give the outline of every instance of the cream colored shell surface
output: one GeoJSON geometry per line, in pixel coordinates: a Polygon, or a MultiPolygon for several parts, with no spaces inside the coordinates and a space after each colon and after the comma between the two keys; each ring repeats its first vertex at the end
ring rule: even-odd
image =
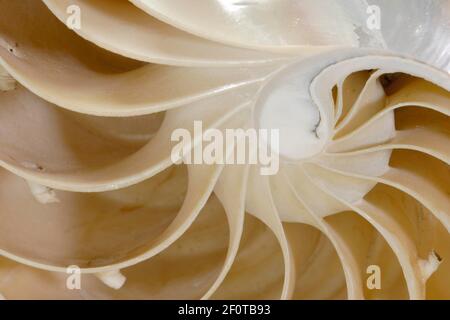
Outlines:
{"type": "MultiPolygon", "coordinates": [[[[319,10],[309,1],[281,0],[239,4],[232,1],[144,0],[0,0],[0,296],[9,299],[409,299],[450,299],[450,74],[412,59],[387,52],[352,48],[359,42],[353,23],[332,1],[327,10],[319,10]],[[307,85],[299,88],[319,110],[327,142],[321,152],[310,158],[294,161],[281,158],[279,172],[271,176],[260,175],[259,165],[173,165],[171,133],[181,127],[195,135],[194,121],[201,120],[205,129],[254,128],[258,99],[262,91],[284,73],[301,76],[307,85]],[[68,266],[79,266],[81,273],[81,290],[69,290],[66,286],[68,266]],[[65,24],[71,4],[80,8],[82,28],[71,30],[65,24]],[[381,269],[381,287],[373,291],[367,283],[373,265],[381,269]]],[[[196,135],[190,149],[201,148],[202,137],[196,135]]]]}

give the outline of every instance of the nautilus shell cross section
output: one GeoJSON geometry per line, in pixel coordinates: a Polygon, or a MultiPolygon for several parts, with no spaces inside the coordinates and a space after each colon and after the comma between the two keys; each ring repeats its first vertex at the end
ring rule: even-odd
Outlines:
{"type": "MultiPolygon", "coordinates": [[[[362,47],[360,40],[371,32],[356,24],[335,0],[319,8],[315,1],[271,0],[240,3],[229,0],[0,0],[0,299],[450,299],[450,76],[447,70],[409,55],[374,47],[362,47]],[[226,135],[228,131],[277,131],[277,143],[267,137],[245,152],[253,155],[264,149],[276,163],[240,162],[195,163],[186,161],[187,154],[202,154],[208,145],[207,132],[226,135]],[[173,132],[181,129],[191,137],[174,160],[173,132]],[[201,123],[203,131],[196,130],[196,123],[201,123]]],[[[228,161],[248,137],[226,140],[225,155],[228,161]]]]}

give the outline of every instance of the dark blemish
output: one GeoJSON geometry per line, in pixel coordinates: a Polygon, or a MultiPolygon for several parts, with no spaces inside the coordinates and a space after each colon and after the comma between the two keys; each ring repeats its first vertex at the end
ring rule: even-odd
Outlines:
{"type": "Polygon", "coordinates": [[[17,42],[15,42],[13,46],[8,49],[9,52],[14,54],[15,53],[15,49],[19,47],[17,46],[19,46],[17,42]]]}
{"type": "Polygon", "coordinates": [[[391,95],[398,91],[401,87],[405,85],[411,77],[405,74],[399,72],[397,73],[392,73],[384,74],[379,77],[379,81],[384,90],[386,95],[391,95]]]}
{"type": "Polygon", "coordinates": [[[381,84],[385,90],[391,86],[394,81],[396,77],[395,74],[383,74],[379,79],[381,84]]]}
{"type": "Polygon", "coordinates": [[[234,3],[233,2],[233,6],[240,7],[244,7],[253,6],[258,4],[258,2],[254,1],[238,1],[234,3]]]}
{"type": "Polygon", "coordinates": [[[121,213],[127,214],[138,210],[144,207],[143,205],[128,205],[130,206],[125,206],[121,208],[120,209],[121,213]]]}
{"type": "Polygon", "coordinates": [[[442,262],[443,260],[443,259],[437,252],[433,250],[433,254],[434,254],[438,261],[438,262],[442,262]]]}
{"type": "Polygon", "coordinates": [[[315,125],[312,131],[310,132],[314,133],[317,139],[321,139],[320,138],[317,131],[319,126],[320,126],[322,119],[321,115],[319,113],[319,121],[315,125]]]}

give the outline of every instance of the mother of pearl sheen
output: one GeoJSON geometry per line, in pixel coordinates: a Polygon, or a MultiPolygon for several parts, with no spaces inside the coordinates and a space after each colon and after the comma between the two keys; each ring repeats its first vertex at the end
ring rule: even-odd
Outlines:
{"type": "Polygon", "coordinates": [[[311,96],[309,91],[310,83],[312,78],[310,72],[302,72],[302,68],[295,67],[285,69],[272,78],[262,89],[255,105],[255,126],[259,129],[279,129],[279,146],[272,145],[270,141],[260,141],[269,145],[271,149],[282,157],[292,160],[299,160],[309,158],[321,152],[326,142],[328,141],[326,125],[326,117],[322,116],[316,104],[311,100],[311,96]]]}

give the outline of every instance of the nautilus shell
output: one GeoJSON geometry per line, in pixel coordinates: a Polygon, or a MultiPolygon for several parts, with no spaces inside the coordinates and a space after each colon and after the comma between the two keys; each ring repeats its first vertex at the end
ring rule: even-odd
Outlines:
{"type": "MultiPolygon", "coordinates": [[[[368,29],[357,14],[366,14],[366,1],[323,1],[269,0],[242,1],[222,0],[0,0],[0,297],[7,299],[450,299],[450,65],[448,21],[437,25],[433,41],[425,35],[426,20],[414,30],[426,43],[417,43],[409,50],[388,51],[396,42],[381,31],[368,29]],[[213,129],[224,132],[228,129],[279,129],[279,145],[269,145],[279,158],[275,174],[262,174],[262,163],[188,164],[185,151],[195,153],[205,147],[204,133],[213,129]],[[171,134],[178,129],[186,129],[193,138],[180,155],[180,164],[173,163],[171,134]],[[69,270],[80,270],[81,287],[68,288],[69,270]],[[199,135],[193,126],[197,120],[205,129],[199,135]]],[[[437,2],[440,13],[449,15],[450,7],[447,1],[437,2]]],[[[226,156],[231,158],[239,143],[227,144],[226,156]]]]}

